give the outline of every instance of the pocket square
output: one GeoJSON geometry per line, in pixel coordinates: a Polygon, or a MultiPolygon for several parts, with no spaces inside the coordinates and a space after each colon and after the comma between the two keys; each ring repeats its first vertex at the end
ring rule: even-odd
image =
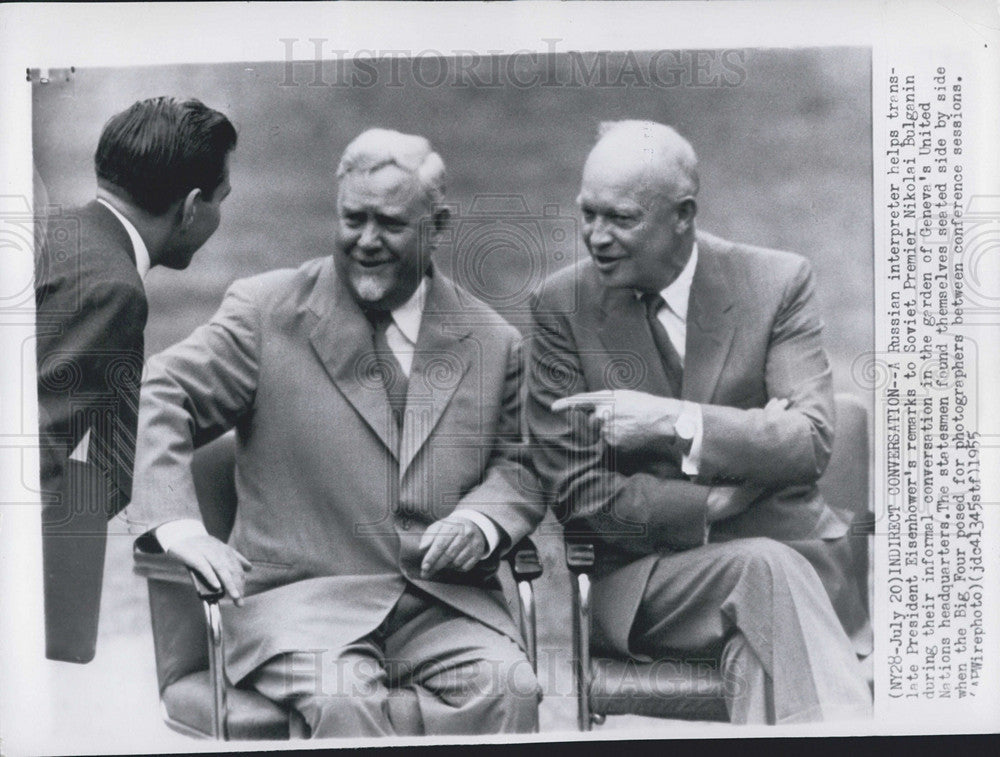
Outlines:
{"type": "Polygon", "coordinates": [[[83,463],[87,463],[89,458],[89,453],[91,429],[88,428],[84,435],[69,456],[69,460],[72,460],[83,463]]]}

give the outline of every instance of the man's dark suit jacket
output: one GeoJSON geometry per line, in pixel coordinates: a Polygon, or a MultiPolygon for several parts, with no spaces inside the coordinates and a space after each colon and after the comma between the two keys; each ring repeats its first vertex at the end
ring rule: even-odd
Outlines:
{"type": "Polygon", "coordinates": [[[143,360],[143,331],[147,317],[147,302],[128,233],[111,211],[95,200],[82,208],[69,209],[49,218],[43,242],[36,257],[36,317],[40,452],[47,657],[58,660],[86,663],[94,657],[108,519],[124,508],[130,499],[140,378],[143,360]]]}
{"type": "MultiPolygon", "coordinates": [[[[704,430],[699,476],[691,481],[669,455],[611,453],[578,413],[552,413],[553,400],[580,392],[607,389],[630,389],[662,396],[673,396],[641,304],[633,290],[605,288],[589,258],[548,279],[534,305],[536,328],[532,338],[528,414],[539,473],[546,484],[568,537],[596,537],[596,579],[592,601],[597,642],[617,652],[627,653],[629,631],[659,552],[697,548],[705,538],[707,496],[712,485],[751,481],[767,491],[742,515],[712,525],[711,541],[764,535],[784,542],[841,537],[849,527],[823,501],[816,484],[829,458],[833,440],[834,408],[830,368],[820,341],[821,324],[813,303],[813,279],[809,263],[798,255],[733,244],[706,234],[698,234],[699,256],[690,293],[682,397],[702,405],[704,430]],[[771,397],[790,400],[787,412],[763,409],[771,397]]],[[[846,574],[834,579],[849,584],[846,574]]]]}

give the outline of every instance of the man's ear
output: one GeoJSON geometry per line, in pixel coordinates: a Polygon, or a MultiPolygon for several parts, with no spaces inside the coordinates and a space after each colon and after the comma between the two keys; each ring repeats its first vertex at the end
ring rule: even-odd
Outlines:
{"type": "Polygon", "coordinates": [[[676,204],[676,211],[678,219],[678,224],[683,232],[693,224],[697,211],[697,203],[693,197],[686,197],[676,204]]]}
{"type": "Polygon", "coordinates": [[[182,203],[181,208],[181,230],[187,230],[195,220],[198,212],[198,202],[201,198],[202,192],[201,188],[194,188],[187,194],[182,203]]]}
{"type": "Polygon", "coordinates": [[[450,219],[450,210],[446,207],[440,207],[435,210],[433,217],[435,232],[440,233],[447,225],[450,219]]]}

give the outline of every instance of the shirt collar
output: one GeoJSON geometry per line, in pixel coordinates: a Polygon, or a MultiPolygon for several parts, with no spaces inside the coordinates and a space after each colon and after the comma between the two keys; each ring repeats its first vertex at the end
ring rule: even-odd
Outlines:
{"type": "Polygon", "coordinates": [[[129,237],[132,244],[135,257],[136,266],[140,277],[144,279],[151,266],[151,262],[147,248],[138,231],[134,226],[123,214],[107,201],[102,198],[96,200],[110,210],[121,223],[125,229],[129,237]]]}
{"type": "Polygon", "coordinates": [[[428,276],[423,276],[416,290],[406,302],[391,311],[394,323],[410,343],[415,345],[417,341],[425,303],[428,284],[428,276]]]}
{"type": "Polygon", "coordinates": [[[697,242],[694,242],[689,259],[680,273],[674,281],[659,293],[675,315],[683,320],[687,321],[687,316],[690,293],[698,257],[698,249],[697,242]]]}

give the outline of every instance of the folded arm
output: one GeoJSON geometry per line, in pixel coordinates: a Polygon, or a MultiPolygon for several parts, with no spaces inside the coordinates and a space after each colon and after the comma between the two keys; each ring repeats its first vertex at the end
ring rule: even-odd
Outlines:
{"type": "Polygon", "coordinates": [[[702,405],[703,436],[698,475],[705,478],[746,481],[768,487],[774,487],[816,482],[825,470],[833,445],[834,411],[831,370],[820,340],[822,324],[815,310],[813,277],[808,262],[803,262],[786,287],[781,306],[772,325],[765,367],[765,383],[768,397],[788,400],[787,409],[774,405],[746,410],[710,404],[702,405]]]}

